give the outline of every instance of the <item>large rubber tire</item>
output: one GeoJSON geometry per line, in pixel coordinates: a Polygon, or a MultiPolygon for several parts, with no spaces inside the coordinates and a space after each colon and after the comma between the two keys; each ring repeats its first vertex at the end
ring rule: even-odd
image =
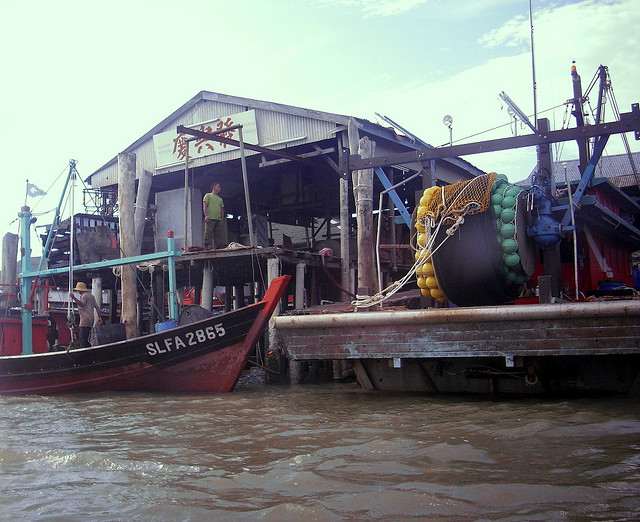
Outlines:
{"type": "MultiPolygon", "coordinates": [[[[496,217],[491,205],[488,210],[482,213],[465,216],[465,220],[452,237],[448,238],[432,257],[434,269],[440,288],[450,301],[459,306],[499,305],[513,300],[519,295],[521,286],[506,281],[503,253],[497,239],[496,217]]],[[[446,236],[446,227],[441,227],[434,245],[439,245],[446,236]]]]}

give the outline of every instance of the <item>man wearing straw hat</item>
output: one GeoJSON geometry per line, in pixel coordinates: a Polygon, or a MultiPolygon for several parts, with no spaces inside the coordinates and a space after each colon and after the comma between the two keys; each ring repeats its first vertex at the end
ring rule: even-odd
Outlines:
{"type": "Polygon", "coordinates": [[[73,292],[69,293],[70,298],[77,304],[80,318],[79,327],[79,344],[81,348],[90,346],[89,339],[89,335],[94,323],[94,309],[98,315],[98,324],[102,324],[102,319],[100,313],[100,309],[94,296],[89,291],[84,282],[78,282],[73,290],[80,293],[80,300],[75,296],[73,292]]]}

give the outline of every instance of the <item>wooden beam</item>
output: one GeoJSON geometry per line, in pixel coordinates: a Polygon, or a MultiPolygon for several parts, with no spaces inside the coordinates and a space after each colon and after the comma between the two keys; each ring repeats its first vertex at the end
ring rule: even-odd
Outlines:
{"type": "MultiPolygon", "coordinates": [[[[325,156],[323,158],[335,172],[339,175],[341,175],[341,171],[337,163],[335,163],[331,157],[325,156]]],[[[313,144],[314,148],[316,148],[316,150],[322,150],[317,144],[313,144]]],[[[331,150],[335,151],[335,148],[331,150]]]]}
{"type": "MultiPolygon", "coordinates": [[[[315,157],[332,153],[336,151],[335,146],[330,148],[323,148],[325,149],[318,148],[313,152],[299,154],[298,157],[306,159],[307,158],[315,157]]],[[[267,161],[262,161],[258,166],[262,168],[284,163],[291,161],[290,159],[282,159],[267,161]]],[[[336,170],[339,174],[339,170],[336,165],[334,161],[333,163],[336,170]]],[[[330,158],[326,158],[327,161],[330,161],[330,158]]]]}
{"type": "Polygon", "coordinates": [[[375,389],[374,385],[369,377],[367,372],[362,363],[358,358],[353,361],[354,370],[356,374],[357,379],[362,388],[366,390],[371,391],[375,389]]]}
{"type": "MultiPolygon", "coordinates": [[[[348,159],[348,170],[355,170],[386,166],[395,164],[418,163],[434,159],[448,158],[488,152],[535,146],[584,138],[630,132],[634,132],[636,140],[640,140],[640,109],[638,103],[633,103],[631,112],[621,114],[618,121],[580,127],[505,138],[452,146],[429,149],[422,149],[408,152],[396,153],[370,158],[362,158],[356,154],[351,154],[348,159]]],[[[358,150],[351,146],[351,152],[358,150]]]]}

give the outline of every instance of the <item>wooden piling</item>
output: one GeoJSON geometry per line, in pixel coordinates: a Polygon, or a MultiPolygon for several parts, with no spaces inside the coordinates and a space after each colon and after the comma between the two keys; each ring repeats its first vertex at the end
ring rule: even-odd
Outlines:
{"type": "MultiPolygon", "coordinates": [[[[134,255],[136,247],[134,223],[134,195],[136,164],[136,156],[132,153],[120,153],[118,157],[118,183],[119,221],[120,240],[123,257],[129,257],[134,255]]],[[[122,265],[121,269],[122,295],[121,321],[125,324],[126,334],[128,339],[138,336],[137,305],[137,286],[136,269],[134,265],[122,265]]]]}
{"type": "Polygon", "coordinates": [[[6,307],[16,306],[18,304],[17,295],[18,291],[16,286],[9,286],[17,284],[18,265],[17,263],[18,241],[18,234],[8,233],[3,237],[2,248],[2,269],[0,282],[2,291],[5,295],[13,294],[13,297],[7,298],[6,307]]]}
{"type": "MultiPolygon", "coordinates": [[[[344,290],[350,290],[351,286],[350,273],[350,232],[349,189],[348,172],[342,172],[340,178],[339,187],[340,209],[340,227],[341,283],[343,291],[340,294],[341,301],[346,302],[350,300],[350,297],[344,290]]],[[[347,155],[350,151],[342,144],[349,143],[349,134],[358,133],[355,118],[350,118],[347,128],[348,130],[342,133],[340,137],[340,145],[341,165],[344,161],[343,155],[347,155]]]]}
{"type": "MultiPolygon", "coordinates": [[[[352,181],[356,212],[358,257],[358,276],[357,287],[367,287],[372,290],[377,287],[375,272],[375,261],[373,245],[375,245],[373,229],[373,169],[364,169],[352,172],[352,181]]],[[[355,125],[349,125],[349,147],[353,154],[356,150],[363,159],[371,157],[375,154],[375,143],[367,137],[360,139],[355,125]]]]}
{"type": "Polygon", "coordinates": [[[142,252],[142,243],[144,232],[146,215],[147,211],[149,195],[151,187],[153,174],[147,170],[143,170],[138,181],[138,188],[135,202],[134,223],[135,251],[132,255],[140,255],[142,252]]]}
{"type": "Polygon", "coordinates": [[[202,307],[210,311],[212,310],[213,293],[214,285],[213,268],[211,264],[205,263],[203,270],[202,298],[202,307]]]}

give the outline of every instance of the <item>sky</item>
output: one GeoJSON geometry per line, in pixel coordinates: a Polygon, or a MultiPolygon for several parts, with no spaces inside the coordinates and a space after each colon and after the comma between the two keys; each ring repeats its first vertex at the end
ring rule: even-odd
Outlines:
{"type": "MultiPolygon", "coordinates": [[[[0,86],[0,148],[3,158],[3,198],[0,207],[0,232],[18,232],[16,216],[25,201],[26,179],[49,193],[44,197],[27,199],[42,224],[50,221],[70,159],[75,159],[80,176],[84,179],[202,90],[268,101],[363,118],[386,125],[376,114],[387,116],[433,146],[446,145],[451,137],[442,117],[451,115],[453,143],[464,143],[528,133],[524,125],[514,124],[498,94],[503,91],[533,120],[534,98],[529,0],[180,0],[111,0],[107,3],[85,0],[0,0],[0,65],[4,73],[0,86]]],[[[632,103],[640,102],[640,11],[637,0],[532,0],[536,114],[549,119],[553,128],[562,128],[567,100],[573,96],[570,69],[575,60],[585,91],[600,64],[608,66],[619,111],[628,112],[632,103]]],[[[534,148],[463,157],[481,169],[505,173],[511,182],[523,179],[536,167],[534,148]]],[[[577,157],[575,145],[568,143],[555,149],[555,160],[577,157]]],[[[609,140],[606,154],[624,153],[623,141],[616,135],[609,140]]],[[[640,145],[629,135],[631,151],[640,151],[640,145]]],[[[606,110],[607,120],[616,119],[610,103],[606,110]]]]}

